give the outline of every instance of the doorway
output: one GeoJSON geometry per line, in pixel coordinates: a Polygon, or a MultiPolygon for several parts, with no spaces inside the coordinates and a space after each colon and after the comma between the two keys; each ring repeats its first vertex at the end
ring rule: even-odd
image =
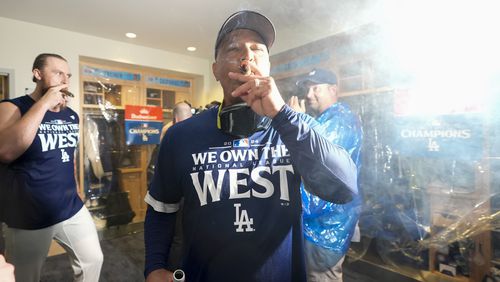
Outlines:
{"type": "Polygon", "coordinates": [[[13,71],[6,70],[4,69],[0,69],[0,100],[11,98],[13,97],[13,71]]]}

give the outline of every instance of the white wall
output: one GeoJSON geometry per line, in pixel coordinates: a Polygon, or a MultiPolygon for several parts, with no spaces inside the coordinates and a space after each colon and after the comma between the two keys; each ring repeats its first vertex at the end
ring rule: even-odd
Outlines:
{"type": "MultiPolygon", "coordinates": [[[[223,95],[221,89],[213,77],[211,70],[211,61],[146,47],[139,46],[54,28],[0,17],[0,68],[14,70],[14,97],[24,95],[24,88],[34,88],[35,84],[31,80],[32,75],[31,69],[34,58],[40,53],[58,53],[68,60],[73,76],[69,90],[76,94],[80,93],[78,84],[79,80],[79,56],[84,56],[144,66],[183,72],[202,76],[198,84],[193,101],[194,105],[204,105],[214,99],[221,100],[223,95]]],[[[79,99],[72,99],[70,106],[76,110],[80,110],[79,99]]]]}

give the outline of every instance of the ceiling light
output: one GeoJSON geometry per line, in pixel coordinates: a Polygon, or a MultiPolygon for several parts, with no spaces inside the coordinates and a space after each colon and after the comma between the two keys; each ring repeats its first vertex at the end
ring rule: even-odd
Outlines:
{"type": "Polygon", "coordinates": [[[128,38],[135,38],[138,36],[134,33],[129,32],[125,34],[128,38]]]}
{"type": "Polygon", "coordinates": [[[190,46],[191,47],[187,47],[187,50],[191,52],[192,52],[196,51],[196,47],[190,46]]]}

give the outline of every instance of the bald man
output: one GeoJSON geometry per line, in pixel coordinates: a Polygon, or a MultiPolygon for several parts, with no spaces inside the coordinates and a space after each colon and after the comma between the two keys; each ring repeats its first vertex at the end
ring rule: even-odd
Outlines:
{"type": "Polygon", "coordinates": [[[174,123],[179,122],[191,117],[192,116],[191,105],[185,102],[180,102],[176,104],[173,110],[173,116],[174,116],[173,120],[173,124],[176,124],[174,123]]]}
{"type": "Polygon", "coordinates": [[[161,135],[161,139],[162,139],[166,132],[168,128],[169,128],[174,124],[181,121],[185,120],[189,118],[193,115],[192,113],[192,109],[190,104],[186,102],[179,102],[174,106],[173,113],[173,120],[164,125],[162,129],[161,135]]]}

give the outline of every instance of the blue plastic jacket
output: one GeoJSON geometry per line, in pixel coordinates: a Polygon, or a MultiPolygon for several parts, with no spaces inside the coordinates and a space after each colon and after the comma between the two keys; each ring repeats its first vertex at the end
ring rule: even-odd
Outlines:
{"type": "MultiPolygon", "coordinates": [[[[302,183],[301,188],[303,211],[304,234],[306,239],[320,246],[342,254],[346,253],[349,247],[361,210],[361,197],[359,192],[350,203],[344,204],[336,204],[325,201],[309,193],[302,183]]],[[[333,105],[316,118],[320,125],[318,130],[331,142],[343,147],[350,155],[357,167],[359,175],[361,162],[360,159],[360,150],[363,133],[358,116],[352,113],[349,107],[345,104],[339,102],[333,105]]]]}

